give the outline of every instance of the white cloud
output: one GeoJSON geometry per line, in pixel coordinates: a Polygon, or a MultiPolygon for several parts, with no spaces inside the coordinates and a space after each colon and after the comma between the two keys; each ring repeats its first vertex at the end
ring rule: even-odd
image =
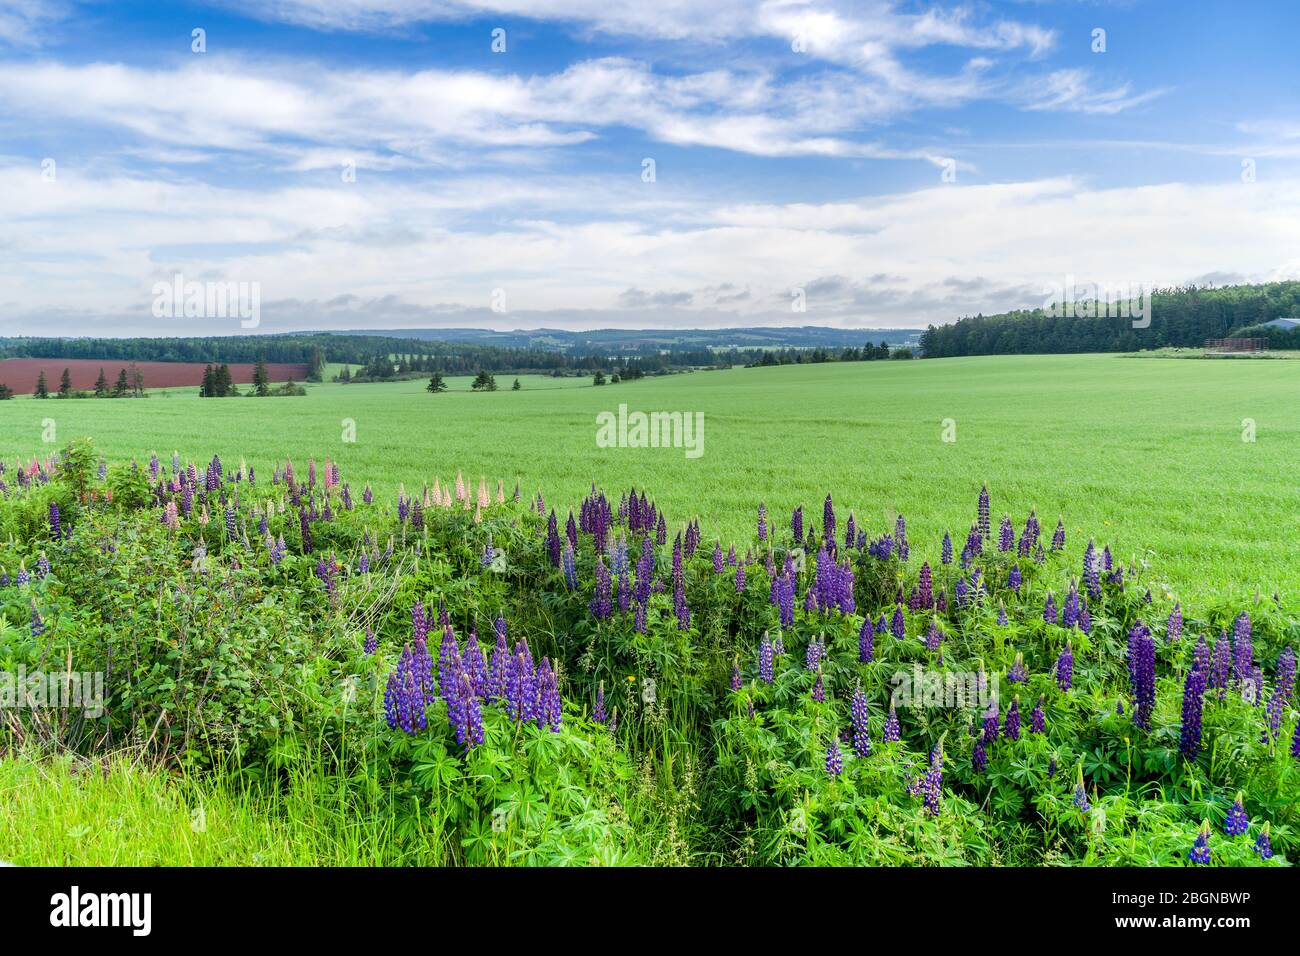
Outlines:
{"type": "Polygon", "coordinates": [[[39,44],[49,26],[67,14],[67,4],[58,0],[0,0],[0,42],[23,47],[35,46],[39,44]]]}
{"type": "Polygon", "coordinates": [[[918,325],[951,320],[962,314],[1039,303],[1044,285],[1071,275],[1095,281],[1176,284],[1214,271],[1261,278],[1300,275],[1300,261],[1284,251],[1300,248],[1300,181],[1092,189],[1070,178],[991,185],[947,186],[839,203],[718,205],[700,197],[648,195],[623,179],[447,177],[436,184],[255,190],[61,173],[56,183],[42,182],[36,169],[1,168],[0,209],[0,304],[12,327],[32,332],[58,314],[126,316],[156,335],[176,331],[147,317],[151,283],[181,270],[187,277],[261,281],[265,326],[444,324],[587,324],[737,324],[744,323],[918,325]],[[487,310],[493,288],[505,288],[509,312],[500,316],[487,310]],[[790,289],[808,290],[808,313],[790,313],[790,289]],[[353,303],[340,315],[319,306],[337,298],[353,303]]]}

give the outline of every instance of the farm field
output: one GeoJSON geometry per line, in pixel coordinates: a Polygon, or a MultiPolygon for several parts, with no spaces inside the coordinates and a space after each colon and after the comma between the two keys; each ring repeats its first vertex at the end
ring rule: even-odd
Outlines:
{"type": "MultiPolygon", "coordinates": [[[[48,359],[0,359],[0,381],[18,394],[30,395],[34,389],[41,371],[45,372],[50,392],[57,390],[63,369],[69,369],[72,388],[84,391],[92,391],[102,369],[111,388],[121,370],[133,365],[142,375],[147,388],[198,387],[202,380],[205,363],[163,362],[131,362],[122,360],[48,359]]],[[[267,368],[270,382],[280,382],[294,380],[300,381],[307,375],[308,367],[302,364],[282,364],[268,363],[267,368]]],[[[253,379],[255,365],[246,363],[229,364],[232,380],[237,384],[250,384],[253,379]]]]}
{"type": "Polygon", "coordinates": [[[311,386],[305,399],[219,401],[180,391],[132,403],[0,402],[0,457],[46,454],[43,420],[53,418],[59,443],[84,434],[109,459],[179,452],[183,458],[244,457],[259,471],[289,456],[297,465],[329,457],[389,502],[400,484],[485,476],[560,500],[574,502],[595,482],[610,492],[648,486],[674,521],[698,515],[706,542],[750,532],[756,495],[777,515],[826,496],[870,531],[886,528],[902,512],[924,541],[966,533],[971,501],[986,480],[994,495],[994,510],[1022,514],[1032,505],[1046,524],[1063,515],[1071,532],[1105,533],[1117,555],[1150,561],[1156,579],[1181,595],[1207,602],[1253,593],[1293,592],[1300,583],[1294,543],[1300,530],[1300,486],[1293,473],[1300,442],[1300,368],[1286,362],[1183,362],[1080,355],[839,364],[700,372],[592,388],[588,379],[524,376],[518,393],[503,375],[498,393],[470,394],[468,378],[449,378],[450,392],[429,396],[421,382],[311,386]],[[703,455],[690,460],[680,448],[597,448],[596,415],[622,403],[632,411],[704,412],[703,455]],[[955,423],[955,442],[943,442],[945,419],[955,423]],[[355,423],[355,442],[343,441],[347,420],[355,423]]]}
{"type": "Polygon", "coordinates": [[[1216,365],[1084,356],[906,362],[705,372],[609,386],[527,377],[520,391],[425,393],[419,383],[315,387],[302,399],[209,401],[176,391],[130,402],[12,400],[0,408],[6,467],[0,475],[0,675],[22,674],[31,701],[6,715],[0,754],[0,859],[22,864],[663,865],[1289,865],[1300,843],[1300,733],[1293,707],[1298,624],[1289,549],[1296,501],[1284,475],[1298,428],[1286,363],[1216,365]],[[595,421],[618,406],[705,415],[703,450],[600,447],[595,421]]]}

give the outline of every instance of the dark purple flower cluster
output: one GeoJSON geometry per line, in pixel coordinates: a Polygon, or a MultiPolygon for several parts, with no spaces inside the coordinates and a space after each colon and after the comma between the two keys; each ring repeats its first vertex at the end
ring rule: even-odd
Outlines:
{"type": "Polygon", "coordinates": [[[1180,739],[1180,751],[1186,759],[1194,761],[1198,756],[1201,743],[1202,731],[1203,698],[1206,690],[1207,672],[1205,668],[1194,663],[1185,678],[1180,739]]]}
{"type": "Polygon", "coordinates": [[[1132,691],[1136,704],[1133,717],[1134,724],[1145,730],[1150,730],[1155,701],[1156,686],[1155,667],[1155,646],[1150,630],[1139,620],[1129,634],[1129,667],[1132,691]]]}

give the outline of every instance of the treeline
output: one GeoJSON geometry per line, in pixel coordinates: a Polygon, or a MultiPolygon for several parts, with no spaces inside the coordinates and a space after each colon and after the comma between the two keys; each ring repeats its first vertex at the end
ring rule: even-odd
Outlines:
{"type": "Polygon", "coordinates": [[[502,346],[366,335],[344,335],[322,332],[248,336],[176,338],[48,338],[20,337],[0,338],[0,358],[30,358],[181,362],[209,364],[250,364],[262,360],[274,363],[309,365],[308,380],[321,381],[327,362],[360,367],[353,380],[377,379],[438,369],[448,374],[473,374],[480,368],[493,372],[590,374],[635,365],[647,374],[660,374],[686,368],[727,366],[752,361],[761,353],[756,349],[719,351],[703,347],[663,349],[649,346],[612,355],[600,350],[502,346]],[[394,367],[390,375],[384,372],[385,363],[394,367]]]}
{"type": "Polygon", "coordinates": [[[869,342],[860,348],[849,346],[837,352],[819,347],[812,349],[798,349],[764,350],[759,358],[746,363],[746,367],[757,367],[796,364],[817,364],[829,362],[850,362],[913,358],[913,350],[906,346],[892,348],[882,340],[877,346],[869,342]]]}
{"type": "MultiPolygon", "coordinates": [[[[144,374],[133,364],[128,375],[128,368],[120,369],[116,382],[111,387],[102,367],[92,392],[74,389],[72,385],[70,369],[64,368],[57,391],[51,392],[44,371],[40,371],[33,393],[34,398],[43,400],[52,399],[88,399],[145,398],[144,374]]],[[[12,399],[15,394],[11,388],[0,382],[0,400],[12,399]]]]}
{"type": "Polygon", "coordinates": [[[228,364],[224,363],[215,366],[210,364],[205,367],[200,387],[199,396],[204,398],[219,397],[240,397],[244,395],[251,397],[296,396],[306,395],[305,389],[290,381],[275,387],[271,385],[268,368],[264,359],[259,359],[255,365],[252,384],[248,393],[242,393],[234,381],[228,364]]]}
{"type": "MultiPolygon", "coordinates": [[[[965,317],[949,325],[929,327],[921,336],[921,350],[925,358],[998,354],[1121,352],[1168,347],[1201,347],[1207,339],[1233,337],[1274,318],[1300,316],[1300,282],[1293,281],[1253,285],[1238,285],[1215,288],[1191,286],[1155,290],[1150,297],[1150,327],[1134,328],[1134,319],[1126,316],[1097,317],[1049,316],[1040,309],[1015,311],[996,315],[965,317]]],[[[1271,341],[1276,330],[1266,330],[1271,341]]]]}

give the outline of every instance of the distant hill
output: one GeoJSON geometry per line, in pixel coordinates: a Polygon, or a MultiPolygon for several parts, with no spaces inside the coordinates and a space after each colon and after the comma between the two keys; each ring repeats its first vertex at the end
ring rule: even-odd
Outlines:
{"type": "Polygon", "coordinates": [[[503,331],[473,328],[382,329],[352,330],[335,333],[341,335],[363,335],[407,339],[488,345],[507,348],[555,349],[563,351],[635,351],[645,349],[752,349],[817,348],[838,349],[883,341],[891,345],[917,345],[921,334],[919,329],[848,329],[812,326],[794,327],[749,327],[714,329],[603,329],[579,331],[544,329],[503,331]]]}

